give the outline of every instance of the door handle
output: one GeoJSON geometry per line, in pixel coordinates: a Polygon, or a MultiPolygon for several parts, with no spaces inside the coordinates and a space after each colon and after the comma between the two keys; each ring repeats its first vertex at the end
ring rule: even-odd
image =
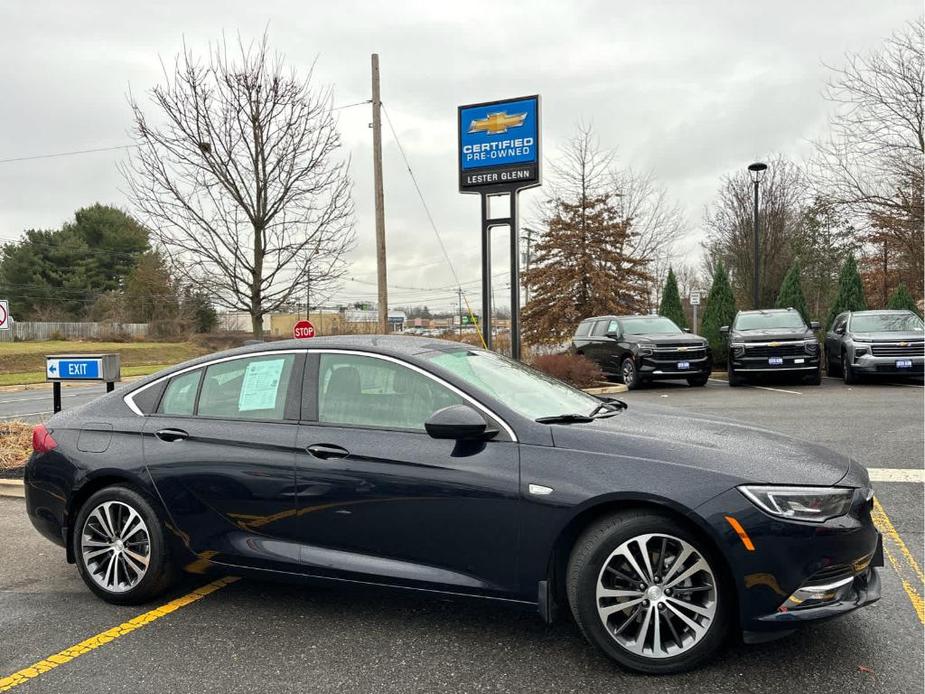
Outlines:
{"type": "Polygon", "coordinates": [[[350,453],[345,449],[338,446],[326,444],[316,444],[307,447],[306,450],[313,456],[322,460],[347,457],[350,453]]]}
{"type": "Polygon", "coordinates": [[[186,440],[190,435],[185,431],[181,429],[169,428],[165,428],[156,432],[156,436],[163,441],[168,442],[172,442],[180,440],[186,440]]]}

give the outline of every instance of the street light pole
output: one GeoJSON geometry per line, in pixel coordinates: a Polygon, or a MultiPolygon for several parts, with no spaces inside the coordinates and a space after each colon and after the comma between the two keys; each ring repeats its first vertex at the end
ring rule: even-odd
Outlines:
{"type": "Polygon", "coordinates": [[[748,166],[748,169],[751,173],[754,189],[753,227],[754,237],[754,264],[753,287],[753,309],[760,309],[760,282],[759,278],[760,266],[760,242],[759,219],[759,184],[767,168],[767,164],[760,162],[756,162],[748,166]]]}

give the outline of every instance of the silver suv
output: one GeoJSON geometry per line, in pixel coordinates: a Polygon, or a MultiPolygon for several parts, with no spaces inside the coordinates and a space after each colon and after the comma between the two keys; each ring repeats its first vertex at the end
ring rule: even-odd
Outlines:
{"type": "Polygon", "coordinates": [[[841,375],[847,384],[856,383],[862,375],[903,376],[922,375],[925,368],[925,336],[922,319],[910,310],[871,310],[867,311],[850,311],[839,314],[833,322],[825,338],[826,373],[831,376],[841,375]]]}

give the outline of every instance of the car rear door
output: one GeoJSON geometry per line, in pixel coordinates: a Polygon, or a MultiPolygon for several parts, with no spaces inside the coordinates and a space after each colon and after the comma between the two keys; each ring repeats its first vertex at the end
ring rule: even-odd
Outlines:
{"type": "Polygon", "coordinates": [[[226,359],[171,377],[154,415],[149,416],[144,427],[143,448],[146,466],[172,519],[172,529],[200,559],[259,568],[295,570],[299,564],[299,552],[295,526],[295,450],[304,353],[279,351],[226,359]]]}
{"type": "Polygon", "coordinates": [[[500,426],[497,438],[486,442],[461,442],[432,439],[424,430],[424,421],[437,409],[456,404],[472,404],[462,393],[416,367],[379,355],[330,351],[311,354],[307,362],[303,420],[299,427],[296,472],[299,529],[305,572],[416,586],[432,586],[469,592],[507,594],[516,587],[519,518],[518,447],[512,433],[500,426]]]}

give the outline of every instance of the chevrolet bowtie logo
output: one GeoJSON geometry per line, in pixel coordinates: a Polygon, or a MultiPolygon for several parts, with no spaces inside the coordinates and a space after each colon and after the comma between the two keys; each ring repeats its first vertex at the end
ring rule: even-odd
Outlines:
{"type": "Polygon", "coordinates": [[[897,344],[901,347],[905,347],[909,345],[909,343],[905,341],[902,341],[897,344]]]}
{"type": "Polygon", "coordinates": [[[689,348],[686,346],[680,346],[679,348],[678,346],[678,351],[679,351],[683,352],[688,350],[689,348]]]}
{"type": "Polygon", "coordinates": [[[770,347],[776,347],[780,346],[781,343],[776,341],[773,341],[768,343],[770,347]]]}
{"type": "Polygon", "coordinates": [[[523,113],[508,115],[506,112],[490,113],[485,118],[472,120],[469,128],[468,133],[475,133],[484,132],[488,134],[502,134],[508,131],[508,129],[522,126],[528,113],[523,113]]]}

